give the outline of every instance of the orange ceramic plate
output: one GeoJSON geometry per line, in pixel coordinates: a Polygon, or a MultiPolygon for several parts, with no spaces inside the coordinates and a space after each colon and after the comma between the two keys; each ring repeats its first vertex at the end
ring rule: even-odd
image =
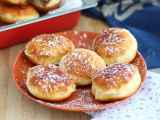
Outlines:
{"type": "MultiPolygon", "coordinates": [[[[120,102],[123,102],[123,100],[121,100],[113,102],[102,102],[96,101],[92,95],[91,96],[91,91],[89,86],[87,87],[77,88],[77,90],[76,92],[72,94],[72,96],[65,100],[61,102],[50,102],[38,99],[33,96],[28,92],[25,84],[26,76],[26,75],[28,68],[34,66],[34,64],[28,59],[27,58],[22,50],[18,55],[16,59],[15,63],[13,67],[13,78],[15,81],[18,89],[23,95],[27,97],[31,100],[35,102],[43,105],[48,107],[52,109],[56,109],[70,111],[88,112],[100,110],[104,109],[109,106],[114,105],[120,102]]],[[[97,33],[89,32],[85,32],[67,31],[69,32],[65,32],[59,33],[59,34],[63,35],[71,39],[77,47],[81,47],[90,49],[92,46],[92,41],[97,35],[97,33]]],[[[136,64],[134,65],[138,66],[141,76],[142,80],[144,81],[146,74],[147,69],[143,58],[140,53],[137,52],[137,56],[135,58],[131,63],[132,64],[136,64]]]]}

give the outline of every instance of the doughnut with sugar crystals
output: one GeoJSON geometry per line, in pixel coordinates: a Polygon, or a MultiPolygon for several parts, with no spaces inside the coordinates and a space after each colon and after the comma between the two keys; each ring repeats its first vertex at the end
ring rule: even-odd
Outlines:
{"type": "Polygon", "coordinates": [[[106,64],[122,63],[128,63],[132,61],[135,57],[137,52],[137,42],[133,35],[127,30],[123,28],[106,28],[94,41],[93,45],[93,49],[105,60],[106,64]]]}
{"type": "Polygon", "coordinates": [[[54,101],[60,101],[65,99],[69,97],[75,90],[75,85],[74,81],[70,79],[66,73],[57,66],[53,65],[49,64],[51,65],[45,66],[41,65],[35,66],[31,68],[29,68],[27,75],[26,86],[29,92],[34,96],[43,100],[54,101]]]}
{"type": "Polygon", "coordinates": [[[114,64],[108,66],[104,69],[100,69],[95,75],[92,82],[92,93],[95,97],[96,100],[105,101],[109,101],[122,99],[130,96],[139,88],[141,83],[141,79],[140,74],[138,69],[135,65],[129,64],[114,64]]]}

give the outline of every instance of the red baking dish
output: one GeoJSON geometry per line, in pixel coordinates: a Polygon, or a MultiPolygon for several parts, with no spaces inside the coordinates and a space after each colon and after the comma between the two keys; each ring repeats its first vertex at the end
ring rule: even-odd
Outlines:
{"type": "Polygon", "coordinates": [[[97,5],[97,1],[93,0],[62,0],[64,1],[60,8],[57,9],[53,11],[51,11],[47,14],[42,16],[39,18],[28,21],[21,21],[14,24],[8,25],[2,25],[0,22],[0,49],[3,48],[4,48],[20,43],[30,40],[32,37],[42,33],[50,33],[62,31],[69,29],[71,29],[78,23],[80,16],[80,11],[87,8],[94,7],[97,5]]]}
{"type": "Polygon", "coordinates": [[[5,48],[15,44],[27,41],[34,36],[42,33],[46,33],[57,32],[63,30],[70,29],[76,25],[78,21],[80,16],[80,12],[74,12],[76,13],[72,13],[61,16],[38,22],[33,23],[31,24],[16,28],[8,30],[1,32],[0,33],[0,48],[5,48]]]}

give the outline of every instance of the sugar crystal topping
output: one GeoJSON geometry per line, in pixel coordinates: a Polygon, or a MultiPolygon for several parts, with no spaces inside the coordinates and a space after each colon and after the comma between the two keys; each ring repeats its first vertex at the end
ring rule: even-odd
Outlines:
{"type": "Polygon", "coordinates": [[[98,44],[102,44],[106,52],[105,53],[109,55],[113,55],[112,54],[120,52],[121,48],[120,49],[120,44],[125,40],[120,36],[121,32],[120,34],[121,31],[117,28],[106,28],[106,30],[105,28],[103,32],[100,37],[101,38],[98,38],[99,43],[97,44],[96,42],[95,46],[97,47],[101,46],[99,47],[103,47],[98,44]]]}
{"type": "Polygon", "coordinates": [[[81,53],[79,50],[75,50],[74,52],[67,57],[66,58],[64,61],[64,64],[69,67],[67,67],[68,71],[71,71],[79,74],[80,71],[86,71],[90,70],[90,66],[91,67],[89,63],[90,59],[90,57],[88,53],[87,55],[85,51],[81,51],[81,53]]]}
{"type": "Polygon", "coordinates": [[[37,50],[39,55],[52,55],[53,53],[53,48],[56,48],[61,46],[62,48],[66,46],[66,39],[68,39],[64,37],[59,35],[53,34],[45,34],[38,36],[32,39],[32,41],[36,43],[36,45],[40,47],[42,49],[38,50],[40,49],[37,50]]]}
{"type": "Polygon", "coordinates": [[[64,64],[62,65],[66,66],[67,71],[71,73],[75,73],[79,74],[90,73],[94,70],[92,69],[96,69],[97,64],[102,64],[99,62],[101,62],[98,57],[97,54],[96,54],[92,51],[87,50],[82,48],[78,49],[75,49],[72,53],[67,55],[63,60],[61,64],[64,64]],[[97,62],[94,61],[97,60],[97,62]],[[94,63],[93,65],[91,64],[94,63]]]}
{"type": "Polygon", "coordinates": [[[134,71],[133,69],[133,65],[127,64],[113,64],[115,65],[110,65],[106,68],[99,71],[97,73],[95,77],[95,80],[101,80],[99,79],[106,81],[105,83],[109,86],[105,86],[107,87],[111,87],[113,86],[120,87],[118,86],[122,83],[127,83],[130,79],[132,76],[134,71]]]}
{"type": "Polygon", "coordinates": [[[116,28],[111,29],[113,28],[107,28],[109,29],[104,29],[103,34],[102,32],[102,36],[103,42],[107,45],[115,45],[120,43],[124,40],[121,38],[120,37],[119,32],[121,31],[114,29],[116,28]]]}
{"type": "Polygon", "coordinates": [[[56,85],[60,84],[64,84],[65,85],[69,83],[70,82],[68,76],[56,66],[55,65],[51,65],[51,64],[47,66],[44,66],[40,65],[30,68],[30,69],[32,76],[33,83],[36,85],[38,85],[47,91],[53,89],[56,85]]]}

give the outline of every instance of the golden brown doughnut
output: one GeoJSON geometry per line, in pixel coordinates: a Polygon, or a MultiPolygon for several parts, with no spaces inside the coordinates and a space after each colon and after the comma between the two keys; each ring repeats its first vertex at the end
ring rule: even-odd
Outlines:
{"type": "Polygon", "coordinates": [[[40,11],[43,12],[47,12],[48,11],[59,7],[62,0],[29,0],[30,3],[34,6],[40,11]]]}
{"type": "Polygon", "coordinates": [[[0,3],[4,3],[16,5],[26,5],[27,4],[27,0],[0,0],[0,3]]]}
{"type": "Polygon", "coordinates": [[[60,101],[65,99],[69,97],[75,90],[75,86],[76,86],[73,80],[69,79],[68,75],[61,70],[58,66],[52,65],[45,66],[39,65],[34,67],[33,67],[29,69],[27,75],[26,86],[29,92],[34,96],[43,100],[54,101],[60,101]]]}
{"type": "Polygon", "coordinates": [[[140,87],[141,82],[141,78],[137,67],[131,64],[112,64],[114,65],[110,65],[104,69],[99,70],[95,75],[92,82],[92,93],[95,97],[96,100],[105,101],[109,101],[122,99],[131,96],[134,92],[135,94],[136,90],[140,87]]]}
{"type": "Polygon", "coordinates": [[[29,58],[31,61],[37,64],[47,65],[50,64],[57,64],[63,56],[69,52],[71,52],[74,48],[74,44],[67,38],[57,34],[43,34],[38,36],[37,36],[33,38],[32,39],[26,46],[25,53],[29,58]]]}
{"type": "Polygon", "coordinates": [[[91,84],[91,79],[92,75],[96,72],[97,69],[104,68],[106,66],[104,60],[97,54],[93,51],[87,49],[79,48],[78,48],[76,49],[70,53],[64,56],[60,62],[60,67],[65,70],[64,71],[68,73],[71,79],[75,80],[76,84],[79,85],[86,85],[91,84]]]}
{"type": "Polygon", "coordinates": [[[15,6],[0,4],[0,21],[7,23],[14,23],[20,21],[24,21],[32,19],[37,18],[39,17],[39,13],[31,6],[30,5],[22,6],[15,6]]]}
{"type": "Polygon", "coordinates": [[[93,46],[94,50],[105,60],[106,64],[121,63],[128,63],[132,61],[135,57],[137,52],[137,42],[133,35],[127,30],[126,29],[118,28],[106,28],[95,40],[93,46]]]}

